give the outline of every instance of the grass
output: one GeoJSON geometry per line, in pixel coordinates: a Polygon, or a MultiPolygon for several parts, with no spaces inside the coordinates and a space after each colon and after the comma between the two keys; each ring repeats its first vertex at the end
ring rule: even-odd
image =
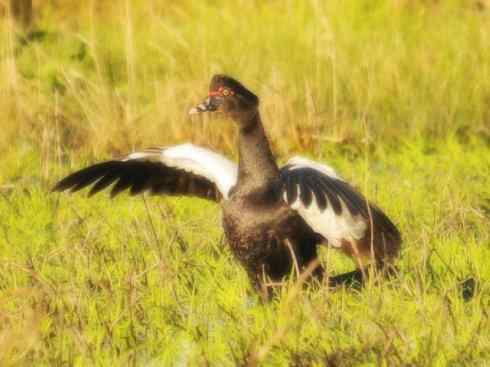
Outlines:
{"type": "MultiPolygon", "coordinates": [[[[7,17],[0,20],[0,263],[0,365],[190,365],[445,366],[486,366],[490,358],[490,230],[490,65],[489,12],[470,2],[393,1],[319,2],[217,2],[139,3],[101,1],[52,3],[39,7],[35,31],[22,40],[7,17]],[[233,73],[260,95],[265,124],[281,162],[297,152],[330,164],[386,211],[400,227],[404,238],[399,277],[383,284],[370,284],[361,292],[343,290],[331,292],[323,286],[298,291],[293,278],[268,305],[261,303],[248,284],[245,273],[232,258],[221,230],[219,208],[202,200],[145,197],[108,199],[103,193],[92,199],[48,193],[53,183],[65,173],[95,161],[145,146],[174,144],[189,140],[236,157],[233,125],[222,120],[189,121],[184,111],[205,96],[209,77],[216,72],[233,73]],[[463,300],[461,281],[473,277],[478,285],[471,301],[463,300]]],[[[353,268],[353,264],[334,251],[324,247],[321,259],[332,275],[353,268]]]]}

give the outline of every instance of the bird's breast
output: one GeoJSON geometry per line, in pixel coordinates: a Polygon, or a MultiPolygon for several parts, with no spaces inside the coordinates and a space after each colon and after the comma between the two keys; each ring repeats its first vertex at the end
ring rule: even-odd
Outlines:
{"type": "Polygon", "coordinates": [[[223,205],[223,225],[225,232],[227,238],[233,251],[240,257],[246,257],[253,253],[257,256],[262,252],[268,252],[267,248],[280,240],[282,234],[278,229],[282,227],[282,223],[286,220],[289,214],[289,209],[281,201],[271,202],[265,205],[242,198],[233,198],[223,205]]]}

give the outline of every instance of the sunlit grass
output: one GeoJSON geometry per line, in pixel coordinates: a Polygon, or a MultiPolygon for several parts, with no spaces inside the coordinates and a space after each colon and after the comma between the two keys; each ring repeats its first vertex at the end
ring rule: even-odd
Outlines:
{"type": "MultiPolygon", "coordinates": [[[[407,365],[441,366],[484,365],[490,358],[490,267],[490,147],[490,24],[489,13],[470,2],[390,1],[337,1],[140,2],[128,1],[64,2],[60,8],[44,5],[30,42],[23,43],[6,17],[0,21],[0,268],[0,365],[254,365],[380,366],[407,365]],[[263,305],[250,287],[245,273],[233,258],[222,233],[219,208],[202,200],[122,196],[112,201],[103,193],[89,200],[83,195],[51,194],[48,188],[70,170],[140,147],[193,141],[235,157],[234,128],[228,121],[209,119],[190,121],[185,111],[205,96],[209,78],[216,72],[231,73],[261,96],[261,113],[281,163],[290,155],[300,153],[329,164],[385,210],[400,227],[404,240],[397,278],[381,284],[369,284],[362,292],[346,291],[330,292],[325,286],[297,291],[291,282],[269,303],[263,305]],[[479,282],[473,298],[466,303],[461,296],[461,282],[470,277],[479,282]]],[[[323,248],[322,260],[331,275],[351,269],[354,265],[333,250],[323,248]]]]}
{"type": "MultiPolygon", "coordinates": [[[[213,205],[189,199],[130,198],[126,196],[113,200],[102,194],[88,201],[83,195],[48,195],[37,184],[24,192],[14,189],[0,199],[2,268],[6,269],[1,275],[5,361],[12,361],[21,354],[23,361],[98,363],[178,364],[180,360],[197,365],[205,363],[231,365],[245,360],[273,340],[264,360],[273,365],[284,365],[293,359],[305,364],[339,360],[348,365],[369,361],[382,361],[390,365],[406,362],[422,365],[474,364],[488,357],[489,339],[487,310],[490,298],[489,248],[488,191],[489,157],[481,144],[466,148],[449,140],[444,146],[445,154],[430,152],[419,142],[384,157],[382,152],[373,153],[370,171],[370,196],[383,206],[401,227],[405,239],[398,278],[380,285],[370,285],[361,292],[329,292],[326,288],[306,290],[286,304],[287,292],[264,306],[250,288],[245,274],[232,257],[222,237],[218,209],[213,205]],[[460,282],[473,276],[480,284],[472,301],[466,302],[461,297],[460,282]]],[[[360,173],[351,180],[361,185],[365,164],[362,158],[352,160],[336,155],[336,165],[343,171],[360,173]]],[[[335,252],[324,249],[321,257],[332,273],[351,269],[353,265],[335,252]]]]}

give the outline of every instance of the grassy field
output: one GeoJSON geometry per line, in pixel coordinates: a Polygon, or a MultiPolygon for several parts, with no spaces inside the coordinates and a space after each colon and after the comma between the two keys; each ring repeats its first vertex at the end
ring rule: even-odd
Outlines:
{"type": "MultiPolygon", "coordinates": [[[[28,33],[18,33],[7,15],[0,19],[0,334],[0,366],[84,366],[89,365],[188,366],[490,366],[490,11],[485,1],[373,0],[339,1],[107,1],[67,1],[36,2],[36,26],[28,33]],[[245,273],[232,257],[221,232],[219,207],[197,199],[148,197],[110,199],[104,193],[94,197],[49,193],[50,187],[65,174],[90,163],[142,147],[191,141],[237,158],[233,124],[211,118],[191,122],[185,112],[206,95],[208,81],[215,72],[234,74],[261,97],[261,113],[280,162],[299,153],[331,165],[388,213],[400,227],[404,241],[397,278],[378,284],[369,284],[362,291],[342,290],[332,292],[322,285],[301,290],[292,278],[270,303],[263,304],[249,285],[245,273]],[[463,300],[461,283],[470,277],[477,283],[472,299],[463,300]]],[[[323,248],[321,255],[330,275],[352,269],[354,265],[332,249],[323,248]]]]}

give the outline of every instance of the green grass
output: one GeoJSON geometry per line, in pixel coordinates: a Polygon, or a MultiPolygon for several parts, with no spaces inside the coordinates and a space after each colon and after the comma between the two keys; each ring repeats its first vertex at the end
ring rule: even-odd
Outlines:
{"type": "MultiPolygon", "coordinates": [[[[0,267],[0,365],[128,365],[149,366],[172,365],[359,366],[486,366],[490,358],[490,103],[490,14],[467,2],[394,1],[296,2],[220,2],[127,2],[92,1],[82,5],[67,0],[59,10],[46,4],[38,16],[36,38],[25,45],[19,41],[7,19],[0,19],[0,267]],[[330,292],[325,286],[298,290],[293,279],[265,305],[249,286],[245,271],[234,261],[221,232],[219,207],[201,200],[151,197],[119,197],[52,194],[48,189],[64,174],[95,161],[139,147],[194,141],[236,157],[233,125],[224,121],[189,122],[185,110],[205,96],[209,77],[216,72],[232,73],[261,96],[264,122],[281,162],[297,152],[330,164],[389,214],[401,229],[404,240],[397,278],[378,284],[368,284],[364,290],[330,292]],[[472,300],[461,298],[461,281],[472,277],[479,283],[472,300]]],[[[330,275],[352,269],[354,265],[334,250],[323,248],[320,256],[330,275]]]]}

